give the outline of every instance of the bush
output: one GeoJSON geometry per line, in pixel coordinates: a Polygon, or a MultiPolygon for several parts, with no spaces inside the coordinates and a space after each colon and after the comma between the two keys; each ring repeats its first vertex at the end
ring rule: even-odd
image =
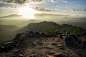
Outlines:
{"type": "Polygon", "coordinates": [[[70,33],[72,33],[73,34],[82,36],[82,32],[79,28],[77,29],[70,33]]]}
{"type": "Polygon", "coordinates": [[[55,27],[50,27],[52,28],[44,28],[44,33],[55,34],[56,34],[55,30],[56,32],[55,27]]]}

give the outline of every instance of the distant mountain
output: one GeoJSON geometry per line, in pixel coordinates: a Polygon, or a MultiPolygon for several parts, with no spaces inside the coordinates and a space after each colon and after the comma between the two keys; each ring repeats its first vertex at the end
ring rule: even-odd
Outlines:
{"type": "Polygon", "coordinates": [[[14,14],[9,15],[0,17],[1,18],[11,18],[16,17],[14,18],[18,17],[21,17],[23,15],[14,14]]]}
{"type": "Polygon", "coordinates": [[[5,41],[12,40],[15,36],[17,34],[16,30],[20,29],[19,28],[13,25],[0,25],[0,42],[5,41]]]}

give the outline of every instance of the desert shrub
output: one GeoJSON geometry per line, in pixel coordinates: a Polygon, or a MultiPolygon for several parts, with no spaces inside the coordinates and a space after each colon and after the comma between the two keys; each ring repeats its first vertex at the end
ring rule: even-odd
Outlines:
{"type": "Polygon", "coordinates": [[[82,32],[79,28],[77,29],[76,29],[72,32],[70,33],[77,35],[77,34],[81,36],[82,36],[82,32]]]}
{"type": "Polygon", "coordinates": [[[56,32],[55,27],[50,27],[52,28],[44,28],[44,33],[55,34],[56,34],[55,30],[56,32]]]}
{"type": "Polygon", "coordinates": [[[25,34],[22,34],[20,37],[20,38],[24,38],[25,36],[25,34]]]}

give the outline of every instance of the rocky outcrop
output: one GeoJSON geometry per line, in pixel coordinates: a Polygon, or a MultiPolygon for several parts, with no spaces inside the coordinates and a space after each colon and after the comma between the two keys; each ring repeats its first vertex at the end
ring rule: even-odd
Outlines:
{"type": "Polygon", "coordinates": [[[84,47],[84,43],[82,42],[80,38],[79,39],[76,35],[70,34],[68,36],[64,37],[65,45],[67,46],[71,46],[75,48],[83,48],[84,47]]]}
{"type": "MultiPolygon", "coordinates": [[[[61,40],[65,40],[64,41],[65,46],[69,47],[70,46],[76,48],[83,48],[84,46],[85,44],[86,46],[86,41],[82,42],[80,38],[79,38],[75,35],[67,33],[68,34],[64,34],[56,32],[56,34],[43,33],[42,31],[42,33],[30,31],[25,32],[27,33],[18,33],[12,41],[5,43],[4,42],[4,46],[3,44],[4,48],[0,47],[0,52],[8,51],[16,47],[19,47],[17,46],[23,43],[21,42],[20,44],[20,40],[21,41],[28,38],[28,39],[32,38],[36,38],[40,39],[42,37],[46,37],[44,38],[49,37],[57,37],[61,39],[61,40]]],[[[33,46],[36,46],[36,44],[34,43],[30,44],[33,46]]],[[[50,45],[55,45],[53,46],[57,45],[57,43],[53,43],[50,45]]],[[[59,48],[64,49],[64,46],[63,46],[59,48]]],[[[43,43],[38,43],[38,45],[42,44],[43,46],[43,43]]],[[[59,46],[60,45],[57,46],[58,48],[59,46]]],[[[46,39],[45,41],[47,41],[46,39]]],[[[45,48],[47,48],[46,46],[45,48]]]]}

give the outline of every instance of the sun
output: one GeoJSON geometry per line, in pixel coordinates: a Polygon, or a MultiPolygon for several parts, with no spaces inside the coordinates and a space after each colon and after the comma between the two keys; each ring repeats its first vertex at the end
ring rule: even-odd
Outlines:
{"type": "Polygon", "coordinates": [[[42,13],[40,12],[39,12],[27,6],[23,6],[25,7],[20,7],[18,10],[20,16],[21,14],[24,18],[31,19],[35,18],[34,14],[37,13],[42,13]]]}

